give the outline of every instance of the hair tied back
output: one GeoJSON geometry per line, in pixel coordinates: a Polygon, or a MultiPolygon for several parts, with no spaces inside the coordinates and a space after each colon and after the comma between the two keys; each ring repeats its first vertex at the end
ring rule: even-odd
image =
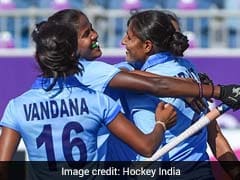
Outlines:
{"type": "Polygon", "coordinates": [[[40,30],[43,25],[47,23],[47,21],[43,21],[41,22],[36,24],[35,26],[36,26],[34,30],[35,33],[38,34],[39,34],[40,30]]]}

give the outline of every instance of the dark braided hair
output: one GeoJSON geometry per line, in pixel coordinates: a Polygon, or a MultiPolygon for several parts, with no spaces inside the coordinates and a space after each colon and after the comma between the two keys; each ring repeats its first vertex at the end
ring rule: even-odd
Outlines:
{"type": "Polygon", "coordinates": [[[42,71],[42,77],[52,77],[55,79],[50,86],[45,90],[51,90],[54,85],[59,77],[64,77],[75,74],[81,72],[81,70],[78,65],[77,48],[78,44],[77,43],[77,33],[74,28],[68,25],[61,24],[56,24],[51,22],[43,21],[36,25],[36,27],[32,33],[32,38],[36,45],[36,58],[39,65],[42,71]]]}
{"type": "Polygon", "coordinates": [[[174,55],[179,56],[183,56],[183,53],[188,47],[189,46],[187,37],[180,32],[176,32],[167,14],[161,11],[157,10],[147,10],[145,11],[139,12],[130,17],[128,21],[128,27],[131,23],[132,30],[138,38],[142,40],[143,41],[150,40],[153,44],[155,53],[167,51],[171,52],[174,55]]]}

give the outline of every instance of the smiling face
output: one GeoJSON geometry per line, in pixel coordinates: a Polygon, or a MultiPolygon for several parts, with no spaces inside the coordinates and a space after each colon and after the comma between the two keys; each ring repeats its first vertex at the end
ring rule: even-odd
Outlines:
{"type": "Polygon", "coordinates": [[[97,32],[93,29],[92,25],[89,21],[87,17],[82,15],[79,19],[80,23],[79,22],[78,39],[78,52],[81,58],[84,58],[88,60],[94,60],[102,55],[101,49],[100,48],[98,44],[98,36],[97,32]]]}
{"type": "Polygon", "coordinates": [[[144,41],[139,38],[138,37],[134,31],[133,28],[132,24],[130,23],[129,25],[126,33],[122,40],[122,45],[124,45],[126,49],[126,61],[129,62],[136,62],[136,61],[144,63],[150,54],[150,53],[152,49],[152,42],[148,40],[144,41]]]}
{"type": "Polygon", "coordinates": [[[92,25],[87,17],[82,11],[74,9],[65,9],[55,13],[51,16],[48,19],[48,21],[59,24],[66,24],[70,26],[73,26],[77,33],[78,43],[78,51],[77,49],[78,56],[87,60],[94,60],[102,55],[102,54],[101,50],[98,44],[98,36],[97,32],[93,29],[92,25]]]}

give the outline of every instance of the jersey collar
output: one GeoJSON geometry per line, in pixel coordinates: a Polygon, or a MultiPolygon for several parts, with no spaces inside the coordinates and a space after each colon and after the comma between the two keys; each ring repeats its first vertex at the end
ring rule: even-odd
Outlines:
{"type": "Polygon", "coordinates": [[[170,54],[172,53],[166,52],[160,52],[162,53],[158,53],[150,56],[148,58],[142,67],[141,70],[145,71],[148,68],[156,65],[157,64],[165,63],[165,62],[173,60],[175,58],[170,54]]]}
{"type": "MultiPolygon", "coordinates": [[[[65,87],[86,87],[86,86],[79,82],[79,81],[76,77],[72,76],[67,76],[69,77],[66,77],[62,78],[64,77],[58,78],[58,79],[54,87],[52,88],[55,89],[61,89],[65,87]]],[[[38,77],[35,81],[32,86],[32,89],[45,89],[50,85],[53,80],[53,78],[50,78],[38,77]]]]}

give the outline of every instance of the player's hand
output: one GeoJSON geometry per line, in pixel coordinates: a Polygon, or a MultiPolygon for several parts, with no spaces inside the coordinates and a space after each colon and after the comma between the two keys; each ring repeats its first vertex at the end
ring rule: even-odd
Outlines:
{"type": "Polygon", "coordinates": [[[240,85],[237,85],[234,84],[230,85],[220,85],[220,95],[219,100],[220,100],[224,103],[231,107],[234,110],[236,110],[240,108],[240,85]]]}
{"type": "Polygon", "coordinates": [[[176,111],[173,106],[169,104],[165,104],[164,102],[160,102],[157,107],[155,113],[155,117],[156,121],[160,121],[164,123],[166,127],[166,129],[168,129],[174,125],[176,124],[177,115],[176,111]]]}
{"type": "Polygon", "coordinates": [[[206,102],[203,98],[187,97],[185,98],[184,99],[184,100],[193,110],[199,114],[209,108],[208,107],[208,106],[206,102]]]}

